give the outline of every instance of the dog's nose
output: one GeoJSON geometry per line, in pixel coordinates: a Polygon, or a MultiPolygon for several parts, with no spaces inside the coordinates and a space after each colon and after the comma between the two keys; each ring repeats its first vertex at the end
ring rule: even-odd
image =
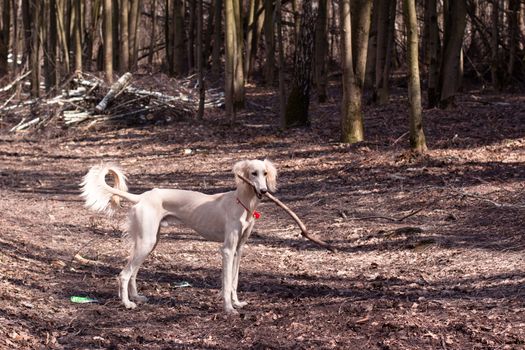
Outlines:
{"type": "Polygon", "coordinates": [[[259,191],[263,194],[265,194],[269,191],[266,189],[262,189],[259,191]]]}

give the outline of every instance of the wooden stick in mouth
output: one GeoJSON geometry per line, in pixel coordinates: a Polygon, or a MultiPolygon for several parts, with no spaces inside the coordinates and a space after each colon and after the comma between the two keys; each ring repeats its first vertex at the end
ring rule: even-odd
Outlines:
{"type": "MultiPolygon", "coordinates": [[[[317,244],[322,247],[327,249],[333,252],[337,252],[336,248],[333,247],[329,244],[313,236],[307,229],[305,225],[293,211],[287,206],[278,199],[268,192],[263,194],[278,206],[282,208],[285,212],[291,216],[298,225],[301,231],[301,235],[317,244]]],[[[255,189],[255,185],[247,178],[240,174],[235,174],[237,176],[255,189]]]]}

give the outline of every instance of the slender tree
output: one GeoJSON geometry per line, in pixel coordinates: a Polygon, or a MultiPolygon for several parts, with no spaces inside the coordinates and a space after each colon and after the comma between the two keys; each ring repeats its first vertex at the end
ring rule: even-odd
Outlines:
{"type": "Polygon", "coordinates": [[[328,81],[327,76],[327,64],[328,40],[328,5],[327,0],[319,0],[319,6],[318,17],[316,25],[315,40],[315,82],[317,90],[318,101],[322,103],[326,102],[327,96],[327,85],[328,81]]]}
{"type": "Polygon", "coordinates": [[[156,48],[156,41],[157,13],[157,0],[152,0],[150,9],[152,17],[152,22],[150,38],[150,44],[148,58],[148,64],[151,68],[153,64],[153,59],[156,48]]]}
{"type": "Polygon", "coordinates": [[[11,14],[11,0],[5,0],[1,2],[3,2],[1,22],[0,31],[0,77],[1,77],[7,74],[9,70],[8,65],[8,54],[10,43],[10,36],[11,14]]]}
{"type": "Polygon", "coordinates": [[[499,41],[500,37],[499,33],[500,31],[499,27],[500,5],[500,0],[492,0],[491,3],[492,7],[491,12],[492,21],[491,32],[491,72],[492,84],[495,90],[501,90],[502,86],[502,82],[500,70],[500,56],[499,41]]]}
{"type": "Polygon", "coordinates": [[[104,29],[103,33],[104,45],[104,64],[106,79],[110,84],[113,83],[113,33],[112,10],[112,0],[104,0],[104,9],[103,7],[104,15],[104,29]]]}
{"type": "Polygon", "coordinates": [[[225,24],[225,96],[226,110],[232,120],[235,118],[236,111],[235,98],[235,78],[236,74],[235,70],[237,66],[236,63],[237,54],[236,46],[237,42],[236,33],[235,15],[234,2],[237,0],[224,0],[225,24]]]}
{"type": "Polygon", "coordinates": [[[381,0],[377,2],[379,6],[377,10],[377,51],[376,56],[375,79],[373,100],[380,104],[386,104],[389,100],[389,80],[393,46],[394,44],[394,31],[397,0],[381,0]]]}
{"type": "Polygon", "coordinates": [[[202,119],[204,115],[205,95],[204,76],[203,53],[203,0],[197,0],[197,4],[196,8],[197,16],[197,66],[199,86],[199,97],[198,118],[202,119]]]}
{"type": "Polygon", "coordinates": [[[276,0],[275,16],[277,24],[277,33],[278,55],[278,61],[279,89],[279,106],[280,126],[283,130],[286,126],[286,119],[285,115],[286,105],[286,92],[285,81],[284,46],[282,34],[282,15],[281,8],[282,4],[281,0],[276,0]]]}
{"type": "Polygon", "coordinates": [[[32,29],[31,44],[31,57],[30,61],[32,70],[31,71],[31,96],[35,98],[40,96],[40,35],[39,35],[41,20],[41,3],[38,1],[32,3],[31,6],[32,29]]]}
{"type": "Polygon", "coordinates": [[[173,33],[174,37],[173,44],[173,52],[172,56],[173,62],[173,74],[176,76],[183,76],[188,73],[187,48],[185,42],[186,31],[184,17],[184,7],[183,0],[174,0],[173,9],[173,33]]]}
{"type": "Polygon", "coordinates": [[[301,19],[301,27],[300,31],[294,59],[294,72],[292,84],[289,96],[288,96],[285,114],[285,127],[308,126],[310,123],[308,111],[310,102],[310,93],[312,82],[312,58],[314,47],[315,33],[315,25],[317,18],[318,2],[310,0],[303,1],[303,9],[301,19]]]}
{"type": "Polygon", "coordinates": [[[453,105],[455,101],[455,96],[459,88],[460,63],[460,59],[466,23],[466,0],[447,1],[448,8],[445,9],[444,37],[440,72],[439,77],[440,105],[443,109],[453,105]]]}
{"type": "Polygon", "coordinates": [[[121,0],[120,9],[120,29],[119,52],[120,59],[119,62],[119,72],[122,74],[126,73],[129,69],[129,51],[130,53],[129,46],[130,42],[129,37],[129,25],[128,21],[129,19],[129,0],[121,0]]]}
{"type": "Polygon", "coordinates": [[[82,59],[83,55],[82,48],[82,21],[83,17],[82,14],[82,0],[75,0],[73,5],[74,13],[74,22],[73,26],[74,30],[74,44],[75,52],[74,50],[75,64],[75,72],[77,73],[82,72],[82,59]]]}
{"type": "Polygon", "coordinates": [[[212,76],[217,79],[220,75],[220,69],[222,66],[220,59],[221,59],[222,35],[222,18],[223,0],[214,0],[214,16],[213,35],[212,58],[212,76]]]}
{"type": "Polygon", "coordinates": [[[343,91],[341,123],[342,141],[349,143],[355,143],[364,140],[364,134],[362,108],[362,97],[365,73],[366,69],[366,58],[371,17],[371,1],[360,0],[354,10],[355,20],[359,23],[353,27],[357,29],[357,33],[352,34],[352,26],[351,7],[350,0],[343,0],[340,7],[341,39],[341,51],[343,71],[343,91]],[[354,54],[351,47],[355,47],[359,51],[354,54]],[[359,41],[352,46],[352,39],[359,41]]]}
{"type": "Polygon", "coordinates": [[[138,61],[138,42],[139,24],[141,4],[141,0],[131,0],[131,4],[130,8],[128,24],[129,40],[129,47],[130,53],[129,64],[132,70],[136,69],[138,61]]]}
{"type": "Polygon", "coordinates": [[[422,116],[421,93],[419,73],[419,60],[418,49],[419,41],[416,9],[415,0],[404,0],[404,7],[405,23],[407,31],[407,59],[409,70],[409,85],[408,90],[410,106],[410,145],[413,150],[419,153],[424,153],[427,149],[423,127],[422,116]]]}
{"type": "Polygon", "coordinates": [[[234,10],[235,32],[235,65],[234,70],[235,74],[234,81],[234,101],[237,108],[243,108],[245,103],[245,94],[244,75],[243,52],[243,33],[241,2],[237,1],[233,1],[234,10]]]}
{"type": "MultiPolygon", "coordinates": [[[[274,5],[273,0],[264,0],[264,9],[265,13],[264,20],[264,28],[265,50],[266,55],[265,60],[264,73],[265,81],[267,85],[273,85],[275,77],[275,49],[274,26],[274,5]]],[[[311,0],[306,0],[306,2],[311,0]]]]}
{"type": "Polygon", "coordinates": [[[437,17],[437,0],[426,0],[425,7],[425,16],[426,36],[426,56],[425,58],[428,63],[428,71],[427,94],[428,108],[433,108],[437,106],[439,102],[438,88],[439,74],[439,31],[437,17]]]}

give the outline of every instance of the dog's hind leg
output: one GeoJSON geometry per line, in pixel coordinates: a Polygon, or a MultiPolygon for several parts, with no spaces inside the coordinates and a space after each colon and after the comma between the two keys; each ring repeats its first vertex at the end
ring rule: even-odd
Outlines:
{"type": "Polygon", "coordinates": [[[130,300],[130,298],[137,301],[146,301],[146,298],[138,294],[136,283],[136,276],[140,267],[151,251],[155,248],[157,241],[157,235],[161,218],[150,208],[137,206],[132,209],[130,217],[130,224],[129,233],[133,240],[133,248],[128,263],[121,272],[119,276],[120,292],[121,299],[126,308],[131,309],[135,308],[136,304],[130,300]]]}

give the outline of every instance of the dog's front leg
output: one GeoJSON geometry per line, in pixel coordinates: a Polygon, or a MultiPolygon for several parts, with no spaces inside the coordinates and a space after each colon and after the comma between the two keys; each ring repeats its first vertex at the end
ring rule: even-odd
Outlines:
{"type": "Polygon", "coordinates": [[[243,302],[239,301],[237,291],[238,287],[239,273],[240,265],[240,261],[242,257],[244,246],[250,235],[254,225],[254,220],[249,225],[244,231],[241,237],[237,246],[237,249],[234,256],[233,271],[232,294],[232,301],[235,308],[241,308],[247,305],[247,302],[243,302]]]}
{"type": "Polygon", "coordinates": [[[226,313],[231,313],[235,314],[238,313],[234,308],[232,304],[233,281],[234,263],[234,259],[239,238],[239,229],[233,230],[227,230],[225,240],[222,249],[223,262],[222,281],[222,293],[224,305],[224,309],[226,313]]]}

